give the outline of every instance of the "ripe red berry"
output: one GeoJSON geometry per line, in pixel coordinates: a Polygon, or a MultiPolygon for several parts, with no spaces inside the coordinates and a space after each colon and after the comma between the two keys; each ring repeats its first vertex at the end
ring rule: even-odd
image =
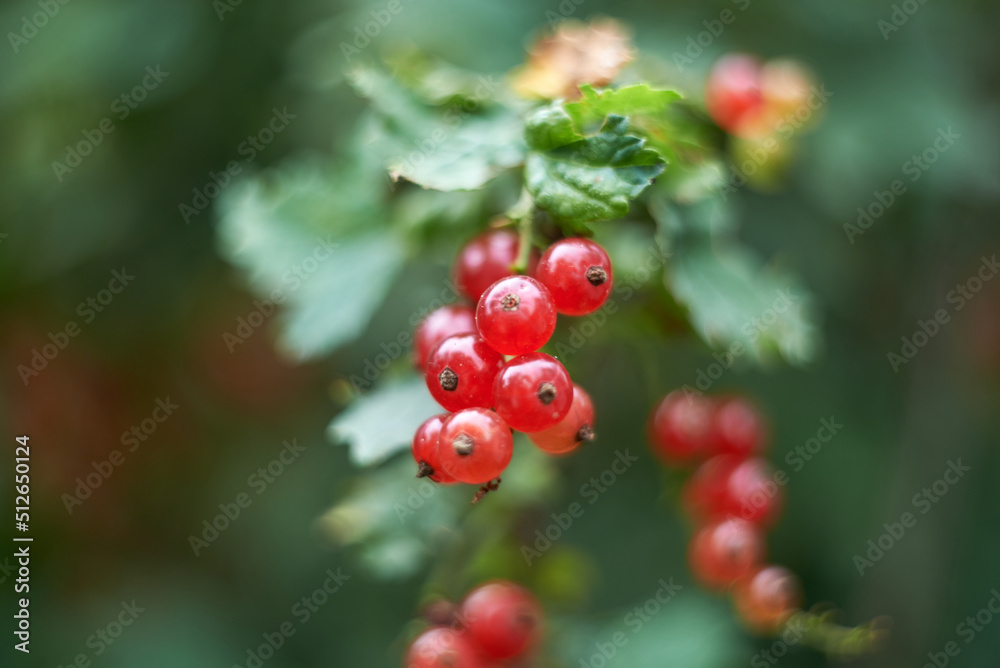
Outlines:
{"type": "Polygon", "coordinates": [[[613,281],[610,259],[602,247],[591,240],[579,238],[563,239],[549,247],[542,256],[535,277],[550,291],[558,313],[574,316],[584,315],[593,312],[603,304],[610,293],[613,281]]]}
{"type": "Polygon", "coordinates": [[[426,364],[425,379],[430,393],[441,406],[450,411],[474,407],[490,408],[493,404],[493,381],[504,364],[504,357],[488,346],[477,334],[459,334],[445,339],[431,353],[426,364]]]}
{"type": "Polygon", "coordinates": [[[712,589],[723,589],[749,573],[753,567],[760,563],[766,557],[766,549],[761,531],[757,526],[740,519],[733,518],[706,525],[697,531],[690,542],[688,554],[689,566],[694,576],[705,586],[712,589]]]}
{"type": "Polygon", "coordinates": [[[507,659],[522,656],[536,645],[541,635],[542,611],[535,597],[525,589],[510,582],[498,581],[481,586],[469,593],[459,609],[459,618],[473,641],[491,659],[507,659]]]}
{"type": "Polygon", "coordinates": [[[416,638],[410,646],[406,656],[406,668],[485,668],[486,662],[482,659],[480,651],[466,635],[452,628],[436,627],[426,631],[416,638]]]}
{"type": "MultiPolygon", "coordinates": [[[[466,244],[459,253],[454,267],[454,278],[457,288],[476,303],[484,291],[497,280],[514,274],[511,269],[517,257],[519,246],[518,235],[510,230],[495,230],[481,234],[466,244]]],[[[528,274],[533,275],[538,256],[534,248],[530,255],[528,274]]]]}
{"type": "Polygon", "coordinates": [[[442,469],[459,481],[470,484],[484,484],[498,478],[511,460],[513,444],[510,429],[495,412],[481,408],[469,408],[453,414],[444,421],[439,435],[438,456],[442,469]]]}
{"type": "Polygon", "coordinates": [[[521,276],[511,276],[495,282],[484,292],[478,303],[476,314],[477,327],[482,338],[495,350],[506,355],[517,355],[536,351],[548,341],[554,331],[557,317],[554,303],[546,288],[533,278],[521,276]]]}
{"type": "Polygon", "coordinates": [[[551,454],[563,454],[571,452],[584,442],[593,440],[595,419],[594,409],[590,396],[578,385],[574,384],[572,405],[566,416],[555,425],[544,430],[527,434],[529,439],[539,448],[551,454]]]}
{"type": "Polygon", "coordinates": [[[763,417],[751,402],[741,397],[729,397],[717,401],[711,420],[711,448],[714,453],[735,455],[739,457],[748,457],[752,455],[759,454],[763,451],[766,437],[766,429],[763,417]]]}
{"type": "Polygon", "coordinates": [[[715,520],[727,517],[737,517],[753,523],[765,526],[772,524],[780,511],[783,501],[783,488],[775,481],[773,471],[767,461],[760,458],[743,459],[730,455],[719,455],[703,463],[688,480],[684,492],[685,504],[689,513],[698,521],[715,520]]]}
{"type": "Polygon", "coordinates": [[[536,352],[522,355],[509,361],[496,377],[494,385],[494,404],[497,412],[511,428],[524,432],[535,432],[554,426],[567,415],[573,402],[573,387],[569,374],[556,359],[546,354],[536,352]]]}
{"type": "Polygon", "coordinates": [[[668,465],[684,465],[705,456],[710,432],[712,409],[711,401],[701,396],[675,391],[668,395],[657,405],[652,414],[648,432],[648,437],[653,449],[668,465]]]}
{"type": "Polygon", "coordinates": [[[411,449],[414,459],[418,465],[417,477],[427,477],[432,481],[444,484],[449,484],[457,482],[454,478],[441,468],[438,453],[438,444],[440,431],[444,420],[450,414],[440,414],[432,417],[425,421],[417,430],[414,436],[411,449]]]}
{"type": "Polygon", "coordinates": [[[798,578],[785,567],[768,565],[756,568],[735,584],[733,592],[734,605],[741,618],[751,629],[764,634],[772,633],[778,630],[801,605],[802,594],[798,578]]]}
{"type": "Polygon", "coordinates": [[[472,308],[462,305],[448,305],[431,312],[418,326],[414,334],[413,354],[416,367],[421,370],[425,368],[427,359],[432,350],[443,340],[454,335],[468,333],[476,333],[475,313],[472,308]]]}
{"type": "Polygon", "coordinates": [[[739,134],[741,122],[759,110],[764,101],[760,86],[761,82],[761,66],[754,57],[744,54],[732,54],[720,58],[713,67],[708,78],[705,95],[705,102],[708,113],[717,124],[730,133],[739,134]]]}

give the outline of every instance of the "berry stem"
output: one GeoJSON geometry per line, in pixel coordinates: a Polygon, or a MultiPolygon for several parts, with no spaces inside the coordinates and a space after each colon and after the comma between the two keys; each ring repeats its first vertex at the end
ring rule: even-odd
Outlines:
{"type": "Polygon", "coordinates": [[[517,226],[519,238],[518,254],[510,270],[520,275],[526,272],[528,266],[533,240],[534,201],[527,189],[522,189],[521,195],[517,203],[510,209],[505,214],[509,220],[517,226]]]}
{"type": "Polygon", "coordinates": [[[887,638],[889,621],[887,617],[878,617],[864,624],[854,627],[842,626],[832,621],[836,614],[836,610],[813,610],[797,612],[785,624],[785,630],[800,635],[803,644],[828,654],[844,658],[858,657],[878,650],[887,638]]]}

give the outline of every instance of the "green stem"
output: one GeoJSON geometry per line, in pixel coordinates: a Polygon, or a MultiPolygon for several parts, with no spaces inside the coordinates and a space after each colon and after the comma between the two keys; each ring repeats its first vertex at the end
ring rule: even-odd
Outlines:
{"type": "Polygon", "coordinates": [[[876,651],[888,635],[889,620],[885,617],[879,617],[856,627],[844,627],[832,621],[837,611],[831,610],[819,611],[814,609],[795,614],[786,623],[784,632],[799,635],[801,643],[828,654],[844,658],[861,656],[876,651]]]}
{"type": "Polygon", "coordinates": [[[522,189],[521,195],[517,203],[505,215],[518,227],[519,241],[519,248],[517,257],[511,269],[516,273],[522,274],[527,271],[530,254],[533,243],[533,232],[534,202],[532,197],[526,189],[522,189]]]}

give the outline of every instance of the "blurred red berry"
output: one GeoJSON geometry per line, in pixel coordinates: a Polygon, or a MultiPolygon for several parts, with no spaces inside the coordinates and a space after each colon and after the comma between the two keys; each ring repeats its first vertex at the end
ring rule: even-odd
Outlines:
{"type": "Polygon", "coordinates": [[[709,589],[724,589],[746,575],[766,557],[766,550],[763,536],[759,527],[746,521],[733,518],[709,524],[697,530],[690,543],[688,554],[689,567],[697,580],[709,589]]]}
{"type": "MultiPolygon", "coordinates": [[[[517,258],[519,246],[518,234],[510,230],[493,230],[482,234],[473,239],[464,246],[457,257],[454,269],[454,280],[459,290],[475,303],[490,285],[500,279],[513,274],[511,268],[517,258]]],[[[530,255],[528,274],[533,276],[538,256],[537,252],[533,249],[530,255]]]]}
{"type": "Polygon", "coordinates": [[[536,646],[541,634],[543,614],[537,600],[529,591],[511,582],[498,581],[483,585],[469,593],[459,609],[459,620],[468,632],[471,639],[492,659],[509,659],[522,656],[536,646]]]}
{"type": "Polygon", "coordinates": [[[710,435],[712,408],[710,400],[694,394],[687,394],[682,391],[676,391],[666,396],[657,406],[652,413],[648,432],[648,437],[653,449],[668,465],[686,465],[706,456],[710,435]]]}
{"type": "Polygon", "coordinates": [[[766,634],[776,632],[801,605],[802,593],[798,578],[786,568],[773,565],[759,566],[735,584],[733,591],[734,605],[740,617],[752,630],[766,634]]]}

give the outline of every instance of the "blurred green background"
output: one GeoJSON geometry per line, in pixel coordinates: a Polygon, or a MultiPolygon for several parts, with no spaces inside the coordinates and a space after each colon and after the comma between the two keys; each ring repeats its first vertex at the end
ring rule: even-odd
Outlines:
{"type": "MultiPolygon", "coordinates": [[[[455,208],[471,207],[483,221],[499,210],[490,203],[456,194],[455,204],[413,203],[455,237],[430,254],[411,251],[370,322],[351,323],[338,351],[297,365],[276,349],[277,314],[237,346],[223,338],[256,308],[245,276],[219,257],[234,241],[216,235],[218,199],[199,211],[195,191],[253,151],[236,180],[284,165],[333,162],[363,182],[372,172],[349,146],[364,104],[345,82],[342,48],[384,3],[295,0],[280,3],[95,0],[56,6],[36,30],[25,26],[47,3],[6,2],[0,12],[6,44],[0,62],[0,357],[3,361],[0,418],[10,454],[18,433],[32,437],[32,654],[11,652],[12,576],[0,551],[5,665],[70,666],[81,653],[96,666],[246,666],[249,651],[289,621],[296,630],[264,664],[269,667],[396,666],[429,572],[451,577],[454,597],[483,577],[515,576],[539,591],[552,619],[544,665],[589,665],[595,642],[607,638],[671,576],[685,588],[615,660],[628,667],[773,665],[758,653],[773,644],[742,632],[724,599],[701,592],[690,581],[684,557],[688,531],[677,510],[678,478],[663,473],[644,444],[644,417],[659,396],[693,379],[713,362],[712,351],[689,335],[664,338],[656,326],[636,317],[602,329],[566,366],[596,400],[600,440],[571,459],[539,464],[521,443],[514,462],[527,498],[509,535],[482,534],[469,561],[434,566],[439,536],[465,508],[465,492],[437,492],[412,519],[396,512],[420,494],[405,454],[364,475],[326,434],[327,424],[347,403],[345,378],[358,373],[439,294],[457,244],[473,230],[450,227],[455,208]],[[578,490],[627,447],[641,459],[529,570],[517,548],[580,497],[578,490]],[[196,556],[189,539],[244,492],[252,502],[196,556]],[[125,460],[80,504],[67,509],[65,498],[117,448],[125,460]],[[36,376],[18,371],[72,321],[81,329],[36,376]],[[338,571],[350,579],[305,619],[301,602],[338,571]],[[110,644],[96,637],[132,600],[143,612],[110,644]],[[264,146],[244,143],[271,122],[277,108],[295,116],[264,146]],[[71,169],[66,147],[88,137],[97,145],[71,169]],[[120,293],[104,292],[116,271],[135,276],[120,293]],[[152,421],[158,400],[178,406],[162,423],[152,421]],[[302,450],[276,467],[287,440],[302,450]],[[133,426],[146,438],[130,451],[133,426]],[[349,494],[355,504],[327,512],[349,494]],[[132,106],[119,98],[140,86],[132,106]],[[334,539],[364,534],[353,546],[334,539]]],[[[885,357],[946,303],[947,294],[1000,249],[998,159],[1000,155],[1000,4],[983,0],[926,3],[886,36],[878,25],[895,11],[892,2],[571,2],[403,0],[404,10],[362,51],[365,59],[408,42],[467,69],[500,75],[522,62],[529,39],[569,6],[575,19],[610,14],[631,26],[639,50],[668,62],[726,8],[748,5],[691,65],[686,83],[699,82],[715,57],[732,49],[799,58],[834,92],[818,128],[802,139],[786,184],[775,194],[741,189],[736,199],[745,243],[797,272],[815,295],[826,346],[812,366],[734,367],[711,390],[740,390],[758,399],[775,427],[770,459],[790,474],[785,517],[768,541],[772,558],[802,576],[808,605],[831,602],[850,626],[887,614],[894,621],[887,647],[858,666],[921,666],[953,639],[962,649],[950,666],[995,666],[1000,652],[1000,620],[968,640],[955,627],[984,607],[1000,584],[1000,510],[994,485],[1000,472],[1000,281],[991,281],[896,374],[885,357]],[[863,235],[850,242],[843,229],[946,127],[961,136],[863,235]],[[854,561],[958,458],[972,469],[862,576],[854,561]],[[832,418],[844,426],[800,471],[784,458],[832,418]]],[[[792,648],[778,666],[821,666],[833,661],[810,649],[792,648]]],[[[329,300],[379,279],[361,275],[356,283],[313,286],[329,300]]],[[[482,505],[478,530],[507,509],[499,494],[482,505]]],[[[323,219],[337,219],[344,188],[316,207],[323,219]]],[[[5,509],[13,498],[10,474],[0,480],[5,509]]],[[[509,498],[519,498],[513,470],[509,498]]]]}

